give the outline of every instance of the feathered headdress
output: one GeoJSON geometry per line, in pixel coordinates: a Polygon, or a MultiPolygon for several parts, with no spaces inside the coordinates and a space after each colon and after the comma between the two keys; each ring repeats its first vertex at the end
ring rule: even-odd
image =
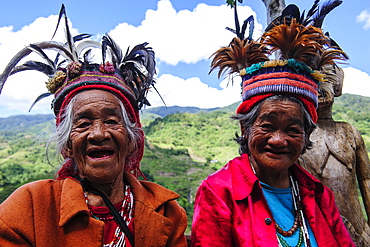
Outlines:
{"type": "MultiPolygon", "coordinates": [[[[334,60],[343,60],[348,59],[347,55],[342,51],[330,37],[321,30],[324,17],[342,2],[338,0],[328,0],[320,10],[318,6],[319,0],[316,0],[306,16],[303,11],[302,16],[297,6],[292,4],[285,8],[281,16],[275,19],[267,28],[258,42],[251,39],[251,29],[254,25],[250,25],[250,34],[248,38],[243,38],[244,30],[238,33],[238,27],[237,14],[235,13],[236,30],[237,37],[232,40],[228,47],[223,47],[213,54],[213,60],[211,64],[211,71],[219,67],[219,76],[227,70],[229,75],[238,72],[242,79],[242,102],[236,113],[246,113],[257,103],[266,98],[275,94],[288,94],[293,95],[300,99],[310,114],[314,122],[318,120],[316,109],[318,104],[317,93],[319,83],[325,81],[324,74],[320,73],[320,68],[327,64],[335,64],[334,60]],[[276,59],[269,59],[273,54],[276,59]]],[[[249,17],[245,23],[253,23],[249,17]]],[[[236,13],[236,0],[235,2],[235,12],[236,13]]]]}
{"type": "MultiPolygon", "coordinates": [[[[73,37],[70,32],[64,4],[62,6],[59,15],[57,26],[53,36],[53,38],[63,17],[65,21],[65,30],[67,42],[63,43],[53,41],[49,41],[31,44],[21,50],[13,57],[0,76],[0,93],[8,77],[16,73],[27,70],[35,70],[45,74],[50,78],[46,84],[48,91],[38,97],[31,107],[41,99],[54,94],[54,99],[52,104],[52,108],[56,116],[57,125],[60,123],[65,107],[75,95],[83,90],[92,89],[99,89],[106,90],[114,94],[122,101],[131,120],[137,124],[141,129],[141,124],[139,118],[139,110],[145,105],[150,105],[146,97],[149,89],[154,88],[155,62],[154,51],[149,47],[147,47],[148,43],[139,44],[131,50],[127,49],[125,55],[120,48],[108,34],[103,37],[101,43],[85,39],[91,36],[87,34],[81,34],[73,37]],[[91,53],[94,48],[101,48],[103,60],[101,64],[95,64],[91,62],[92,58],[91,53]],[[43,62],[35,61],[28,61],[21,65],[17,64],[24,58],[32,53],[37,53],[43,58],[43,62]],[[50,59],[44,51],[51,50],[57,51],[56,59],[50,59]]],[[[139,168],[139,163],[143,155],[144,143],[144,134],[141,130],[137,150],[129,157],[125,168],[130,171],[134,171],[137,176],[142,175],[139,168]]]]}
{"type": "Polygon", "coordinates": [[[82,34],[72,37],[69,28],[64,4],[62,6],[59,15],[57,26],[53,36],[53,38],[59,26],[61,20],[64,15],[65,21],[66,35],[67,43],[62,43],[53,41],[49,41],[31,44],[20,51],[12,58],[0,76],[0,93],[8,76],[24,70],[34,70],[42,72],[48,76],[49,80],[46,85],[49,92],[41,95],[37,99],[35,103],[41,99],[50,95],[55,94],[56,98],[53,102],[53,108],[56,115],[60,109],[57,101],[60,91],[64,91],[68,85],[69,81],[81,75],[84,71],[97,70],[105,74],[116,74],[123,79],[126,89],[130,91],[131,95],[129,97],[135,110],[139,110],[145,105],[150,105],[146,98],[147,93],[150,88],[154,86],[155,64],[154,53],[150,47],[147,47],[148,43],[144,43],[136,46],[131,50],[127,49],[125,56],[120,48],[108,34],[102,37],[101,43],[85,39],[92,35],[82,34]],[[91,64],[91,50],[99,47],[102,51],[103,62],[100,66],[91,64]],[[28,61],[21,65],[17,65],[21,59],[33,52],[39,54],[44,60],[44,62],[32,61],[28,61]],[[53,50],[58,52],[57,57],[53,60],[46,55],[45,50],[53,50]],[[106,62],[107,57],[110,57],[111,61],[106,62]],[[82,41],[77,45],[77,41],[82,41]]]}

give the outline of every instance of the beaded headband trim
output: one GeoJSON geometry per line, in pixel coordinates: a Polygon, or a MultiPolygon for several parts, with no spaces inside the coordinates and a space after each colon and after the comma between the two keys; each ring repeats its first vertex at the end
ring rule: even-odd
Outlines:
{"type": "Polygon", "coordinates": [[[326,81],[325,76],[325,74],[313,70],[303,62],[300,62],[294,59],[289,59],[287,60],[272,60],[258,63],[254,64],[251,66],[244,69],[240,70],[239,75],[242,76],[249,75],[254,73],[257,72],[263,68],[269,68],[282,67],[286,65],[294,70],[296,73],[302,71],[309,73],[315,81],[320,82],[326,81]]]}

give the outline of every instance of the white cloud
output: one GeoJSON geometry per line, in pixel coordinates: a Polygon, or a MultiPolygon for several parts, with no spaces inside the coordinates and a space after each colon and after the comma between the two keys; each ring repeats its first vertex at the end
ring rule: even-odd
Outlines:
{"type": "MultiPolygon", "coordinates": [[[[219,6],[209,6],[205,4],[200,4],[192,11],[186,10],[176,11],[169,0],[158,1],[158,10],[148,10],[144,21],[136,28],[125,23],[118,26],[109,33],[118,43],[123,44],[129,42],[133,44],[146,41],[152,46],[156,53],[156,58],[160,61],[175,65],[179,62],[194,63],[202,59],[207,59],[215,51],[220,47],[228,44],[234,35],[229,31],[225,30],[225,26],[234,28],[233,10],[229,7],[225,5],[219,6]]],[[[249,6],[240,6],[237,11],[241,19],[245,19],[251,15],[257,16],[249,6]]],[[[255,34],[257,38],[262,33],[262,25],[256,22],[255,27],[255,34]]]]}
{"type": "Polygon", "coordinates": [[[343,88],[343,93],[355,94],[358,95],[370,97],[370,75],[362,71],[355,68],[349,67],[348,68],[344,68],[343,70],[345,74],[343,88]]]}
{"type": "MultiPolygon", "coordinates": [[[[184,79],[168,74],[164,74],[157,79],[156,87],[168,107],[173,105],[182,106],[194,106],[202,108],[210,108],[227,106],[240,100],[240,91],[241,93],[239,78],[235,78],[234,85],[229,84],[226,88],[229,79],[226,79],[220,83],[221,90],[210,87],[204,83],[201,82],[199,78],[195,77],[184,80],[184,79]]],[[[157,93],[152,89],[148,94],[148,99],[152,106],[164,106],[164,105],[157,93]]]]}
{"type": "MultiPolygon", "coordinates": [[[[53,34],[57,23],[57,16],[53,15],[46,18],[38,18],[31,24],[23,27],[21,30],[14,32],[12,26],[4,27],[0,27],[0,72],[2,73],[3,70],[12,57],[23,48],[32,43],[43,41],[51,40],[53,34]]],[[[0,95],[0,105],[4,107],[9,111],[13,111],[19,113],[27,113],[30,106],[39,95],[46,92],[45,82],[47,81],[47,76],[39,72],[33,71],[26,71],[10,76],[7,80],[0,95]]],[[[48,99],[44,99],[34,106],[34,109],[31,113],[35,112],[40,113],[51,113],[50,108],[51,97],[48,99]]],[[[62,27],[57,33],[53,40],[56,41],[64,41],[64,31],[62,27]]],[[[20,65],[25,61],[32,60],[40,60],[39,56],[35,54],[32,54],[17,64],[20,65]]],[[[71,29],[72,34],[77,34],[77,29],[71,29]]],[[[47,52],[48,55],[54,52],[47,52]]],[[[54,56],[49,57],[54,58],[54,56]]]]}
{"type": "Polygon", "coordinates": [[[362,22],[360,23],[364,22],[365,23],[364,28],[366,30],[370,28],[370,13],[366,10],[364,10],[357,16],[356,17],[357,22],[362,22]]]}
{"type": "MultiPolygon", "coordinates": [[[[225,5],[219,6],[209,6],[205,4],[200,4],[192,11],[186,10],[176,11],[169,0],[160,0],[158,4],[158,10],[148,10],[145,17],[140,26],[135,27],[126,23],[119,24],[109,33],[112,37],[121,47],[124,52],[127,46],[147,42],[155,49],[157,61],[175,65],[180,62],[195,63],[203,59],[208,59],[210,55],[220,47],[228,44],[234,35],[225,29],[226,26],[234,28],[233,10],[225,5]]],[[[236,102],[239,98],[239,90],[237,85],[220,90],[209,87],[197,78],[193,78],[186,80],[168,75],[163,75],[158,80],[157,86],[168,105],[198,106],[206,108],[226,105],[236,102]],[[231,93],[232,89],[237,93],[231,93]]],[[[11,58],[26,45],[35,42],[50,40],[56,26],[57,16],[53,15],[46,18],[40,18],[18,31],[14,31],[12,26],[0,27],[0,70],[1,72],[11,58]]],[[[40,72],[22,72],[18,74],[10,76],[3,89],[0,99],[0,106],[10,111],[14,110],[15,114],[27,113],[29,107],[38,96],[46,91],[44,83],[48,78],[40,72]]],[[[51,96],[35,105],[32,113],[50,113],[51,96]]],[[[240,6],[238,10],[240,19],[245,19],[252,14],[256,16],[249,6],[240,6]]],[[[64,41],[64,28],[60,28],[54,40],[64,41]]],[[[255,37],[261,35],[262,25],[256,22],[255,27],[255,37]]],[[[157,99],[152,99],[153,105],[164,105],[157,99]]],[[[77,29],[71,28],[73,35],[78,33],[77,29]]],[[[39,57],[36,55],[27,59],[39,57]]],[[[72,27],[72,21],[69,26],[72,27]]]]}

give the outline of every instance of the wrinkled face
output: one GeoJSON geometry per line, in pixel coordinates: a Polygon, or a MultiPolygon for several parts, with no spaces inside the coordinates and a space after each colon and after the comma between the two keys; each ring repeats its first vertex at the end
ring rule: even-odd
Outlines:
{"type": "Polygon", "coordinates": [[[100,90],[89,90],[78,93],[73,109],[73,117],[72,130],[70,136],[70,146],[67,151],[69,157],[74,159],[79,169],[81,177],[85,177],[94,182],[99,183],[107,183],[111,182],[119,176],[123,176],[126,156],[131,153],[133,148],[128,136],[124,123],[118,99],[112,94],[106,91],[100,90]]]}
{"type": "Polygon", "coordinates": [[[266,101],[262,102],[259,114],[252,126],[250,132],[246,137],[248,140],[248,145],[250,152],[252,164],[260,170],[272,172],[280,172],[287,169],[296,162],[299,156],[302,152],[308,139],[305,134],[303,123],[303,114],[299,104],[287,100],[282,101],[276,101],[270,102],[266,101]]]}

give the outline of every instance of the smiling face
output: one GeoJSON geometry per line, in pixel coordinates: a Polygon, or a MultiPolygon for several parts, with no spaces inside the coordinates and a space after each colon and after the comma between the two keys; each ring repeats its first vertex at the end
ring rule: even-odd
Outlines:
{"type": "Polygon", "coordinates": [[[259,172],[277,173],[287,171],[288,168],[295,163],[302,152],[308,139],[308,135],[305,134],[303,123],[303,113],[299,104],[288,100],[284,100],[282,101],[262,101],[259,113],[250,130],[250,133],[246,135],[250,152],[250,156],[252,164],[259,172]]]}
{"type": "Polygon", "coordinates": [[[91,181],[97,183],[109,183],[118,178],[123,178],[126,156],[132,152],[133,146],[129,139],[125,125],[123,120],[121,108],[118,100],[114,95],[106,91],[100,90],[89,90],[81,92],[77,96],[72,109],[73,115],[72,129],[70,135],[70,146],[67,150],[68,156],[75,160],[82,178],[86,177],[91,181]]]}

